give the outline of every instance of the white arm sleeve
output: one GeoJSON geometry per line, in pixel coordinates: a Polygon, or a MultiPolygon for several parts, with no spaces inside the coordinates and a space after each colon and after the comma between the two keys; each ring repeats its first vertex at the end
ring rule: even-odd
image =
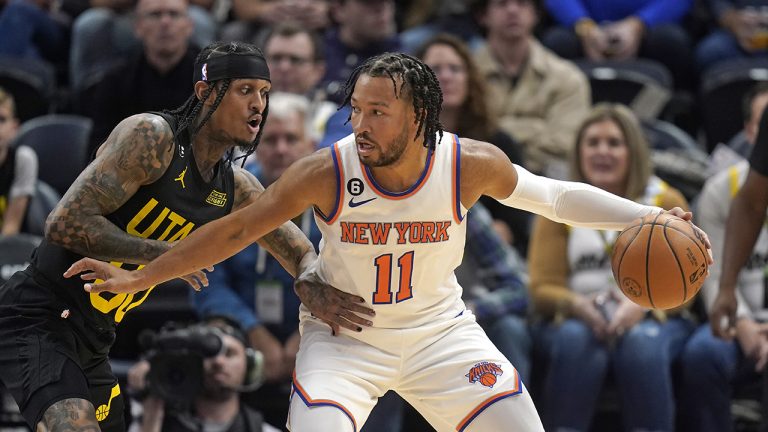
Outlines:
{"type": "Polygon", "coordinates": [[[535,175],[515,164],[518,177],[518,182],[512,194],[499,202],[505,205],[536,213],[554,221],[578,227],[607,230],[622,230],[633,220],[651,213],[657,213],[664,210],[658,207],[643,205],[612,194],[593,186],[583,183],[562,181],[535,175]]]}

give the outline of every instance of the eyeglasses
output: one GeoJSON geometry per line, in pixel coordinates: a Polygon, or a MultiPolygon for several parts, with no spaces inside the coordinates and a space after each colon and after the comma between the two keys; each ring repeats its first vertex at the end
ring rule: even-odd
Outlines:
{"type": "Polygon", "coordinates": [[[303,65],[312,61],[312,58],[306,58],[295,55],[285,54],[272,54],[267,56],[267,61],[270,63],[278,64],[286,60],[291,66],[299,66],[303,65]]]}
{"type": "Polygon", "coordinates": [[[171,20],[178,20],[187,16],[185,12],[181,11],[171,10],[157,10],[144,13],[142,16],[147,19],[151,20],[158,21],[162,19],[163,15],[167,15],[171,20]]]}

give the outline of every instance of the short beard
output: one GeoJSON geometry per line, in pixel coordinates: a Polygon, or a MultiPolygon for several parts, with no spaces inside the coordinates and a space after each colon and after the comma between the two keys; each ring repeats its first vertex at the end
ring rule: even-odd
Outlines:
{"type": "Polygon", "coordinates": [[[392,165],[400,159],[406,148],[408,143],[408,130],[404,128],[399,136],[392,141],[388,152],[386,153],[382,153],[380,157],[376,160],[368,160],[368,161],[361,159],[362,163],[369,167],[382,167],[392,165]]]}

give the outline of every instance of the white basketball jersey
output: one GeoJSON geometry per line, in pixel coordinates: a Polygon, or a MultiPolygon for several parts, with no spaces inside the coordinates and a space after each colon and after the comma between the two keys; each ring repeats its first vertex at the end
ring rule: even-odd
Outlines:
{"type": "Polygon", "coordinates": [[[315,216],[323,238],[320,244],[319,275],[337,289],[361,296],[376,312],[372,325],[379,328],[401,328],[416,327],[439,318],[454,317],[466,310],[461,298],[461,290],[453,271],[462,262],[466,230],[463,220],[466,212],[460,201],[460,144],[457,136],[446,133],[434,152],[429,152],[424,170],[416,183],[403,192],[390,192],[377,185],[370,169],[362,164],[358,156],[354,136],[350,135],[334,144],[332,150],[338,187],[335,208],[331,214],[325,216],[316,209],[315,216]]]}

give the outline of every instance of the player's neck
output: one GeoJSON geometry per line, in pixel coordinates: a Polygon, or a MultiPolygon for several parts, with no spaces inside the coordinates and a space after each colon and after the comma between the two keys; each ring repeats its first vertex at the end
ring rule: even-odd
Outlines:
{"type": "Polygon", "coordinates": [[[192,143],[193,155],[199,172],[205,181],[210,181],[214,173],[214,168],[232,146],[231,142],[220,142],[210,134],[206,125],[196,135],[192,143]]]}
{"type": "Polygon", "coordinates": [[[385,189],[391,192],[401,192],[407,190],[417,182],[425,168],[429,151],[420,140],[417,142],[409,142],[406,149],[398,161],[390,165],[382,167],[372,167],[371,171],[376,182],[385,189]]]}

